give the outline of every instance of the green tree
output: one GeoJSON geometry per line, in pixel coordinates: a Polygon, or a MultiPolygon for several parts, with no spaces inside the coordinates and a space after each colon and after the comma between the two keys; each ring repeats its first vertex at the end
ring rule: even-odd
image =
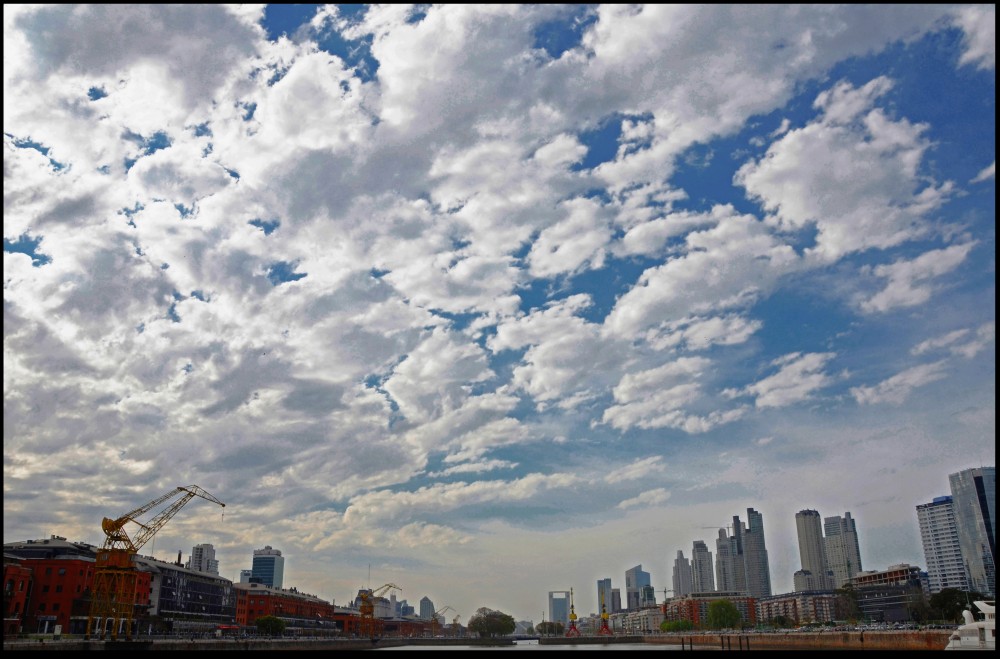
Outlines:
{"type": "Polygon", "coordinates": [[[684,619],[685,620],[666,621],[662,622],[660,626],[661,631],[666,632],[682,632],[692,630],[694,626],[692,621],[684,619]]]}
{"type": "Polygon", "coordinates": [[[708,608],[708,613],[707,620],[709,627],[714,629],[733,628],[739,627],[742,621],[742,617],[737,607],[729,600],[723,599],[711,603],[708,608]]]}
{"type": "Polygon", "coordinates": [[[512,634],[516,626],[515,619],[511,616],[502,612],[490,609],[485,607],[481,607],[473,615],[468,624],[468,630],[473,633],[477,634],[481,637],[494,637],[512,634]]]}
{"type": "Polygon", "coordinates": [[[565,630],[564,624],[560,622],[546,621],[539,624],[536,628],[538,634],[548,636],[559,636],[563,634],[565,630]]]}
{"type": "Polygon", "coordinates": [[[853,624],[863,617],[858,600],[857,592],[854,589],[852,584],[848,583],[843,588],[839,588],[834,591],[838,597],[837,603],[838,611],[838,615],[853,624]]]}
{"type": "Polygon", "coordinates": [[[929,600],[929,605],[937,619],[947,620],[958,623],[962,622],[962,611],[974,601],[986,599],[981,593],[964,591],[954,588],[945,588],[931,596],[929,600]]]}
{"type": "Polygon", "coordinates": [[[262,635],[272,635],[277,636],[282,635],[287,624],[282,620],[271,615],[260,617],[256,619],[256,624],[258,632],[262,635]]]}

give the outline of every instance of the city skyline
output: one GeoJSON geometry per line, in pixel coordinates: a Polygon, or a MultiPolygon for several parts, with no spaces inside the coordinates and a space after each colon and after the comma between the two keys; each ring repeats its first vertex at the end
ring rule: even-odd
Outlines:
{"type": "MultiPolygon", "coordinates": [[[[235,581],[261,546],[281,550],[284,583],[341,602],[363,588],[398,583],[411,603],[425,596],[468,617],[482,605],[537,621],[550,592],[574,589],[578,615],[600,611],[594,583],[609,576],[626,601],[625,571],[642,565],[659,599],[672,585],[674,558],[700,540],[723,563],[722,577],[760,592],[790,592],[800,562],[795,513],[813,509],[845,531],[836,561],[875,570],[903,562],[926,569],[915,507],[950,492],[949,474],[995,462],[995,9],[993,5],[4,5],[4,542],[57,535],[101,545],[101,522],[192,483],[226,503],[224,512],[195,498],[142,549],[170,563],[180,550],[211,543],[222,575],[235,581]]],[[[977,530],[956,518],[956,533],[974,543],[977,530]]]]}

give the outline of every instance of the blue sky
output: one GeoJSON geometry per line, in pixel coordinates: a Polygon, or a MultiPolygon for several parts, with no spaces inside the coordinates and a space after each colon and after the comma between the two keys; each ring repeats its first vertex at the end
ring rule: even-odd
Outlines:
{"type": "Polygon", "coordinates": [[[4,141],[4,540],[8,542],[56,534],[100,544],[100,522],[181,485],[197,484],[228,504],[224,524],[194,502],[144,549],[166,560],[198,543],[214,543],[224,575],[235,579],[257,548],[270,544],[286,555],[286,584],[344,603],[365,585],[400,584],[403,598],[452,606],[465,620],[481,605],[538,621],[548,591],[574,588],[578,613],[597,611],[596,582],[642,564],[662,592],[678,549],[686,552],[752,506],[763,514],[774,592],[788,592],[799,565],[793,514],[806,508],[857,519],[864,568],[924,563],[914,507],[946,492],[949,472],[995,462],[995,11],[992,6],[258,5],[5,6],[4,141]]]}

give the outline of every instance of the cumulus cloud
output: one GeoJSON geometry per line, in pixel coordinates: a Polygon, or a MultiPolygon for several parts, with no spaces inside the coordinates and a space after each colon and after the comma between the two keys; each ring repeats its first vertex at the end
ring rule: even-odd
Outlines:
{"type": "Polygon", "coordinates": [[[964,32],[963,44],[964,50],[959,61],[961,65],[971,64],[981,69],[995,69],[995,6],[988,5],[962,7],[955,11],[954,21],[964,32]]]}
{"type": "Polygon", "coordinates": [[[780,367],[778,372],[743,388],[739,393],[755,397],[755,404],[757,408],[783,407],[809,399],[813,393],[831,384],[835,380],[824,371],[826,364],[835,357],[835,353],[790,353],[773,361],[771,365],[780,367]]]}
{"type": "Polygon", "coordinates": [[[619,503],[617,507],[621,509],[626,509],[636,507],[652,507],[663,503],[669,499],[671,493],[663,488],[657,488],[642,493],[636,497],[624,500],[619,503]]]}
{"type": "Polygon", "coordinates": [[[930,142],[923,136],[929,126],[894,119],[873,104],[892,88],[892,80],[881,76],[858,88],[842,81],[817,96],[814,106],[822,112],[820,118],[799,129],[789,131],[772,144],[763,158],[746,163],[737,173],[735,181],[770,214],[768,221],[779,229],[793,232],[814,225],[818,233],[814,245],[805,253],[822,261],[834,261],[847,254],[874,248],[885,249],[927,234],[928,214],[940,207],[951,196],[953,183],[928,181],[920,174],[919,167],[930,142]]]}
{"type": "Polygon", "coordinates": [[[870,313],[885,312],[898,307],[909,307],[924,303],[929,299],[934,291],[932,283],[934,279],[954,270],[963,262],[975,244],[971,242],[938,250],[929,251],[912,260],[901,260],[889,265],[876,266],[873,272],[877,276],[888,280],[885,288],[869,298],[861,301],[860,306],[863,311],[870,313]]]}
{"type": "Polygon", "coordinates": [[[851,393],[859,404],[872,404],[885,403],[902,404],[913,390],[945,377],[946,373],[946,364],[943,360],[931,363],[918,365],[903,371],[873,386],[862,386],[850,388],[851,393]]]}
{"type": "Polygon", "coordinates": [[[975,183],[983,182],[987,180],[995,178],[995,161],[981,170],[970,182],[975,183]]]}

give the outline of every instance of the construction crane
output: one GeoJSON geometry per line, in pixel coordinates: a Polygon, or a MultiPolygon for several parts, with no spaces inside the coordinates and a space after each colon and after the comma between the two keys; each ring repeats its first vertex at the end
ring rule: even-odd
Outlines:
{"type": "Polygon", "coordinates": [[[439,623],[438,616],[443,616],[444,612],[450,610],[457,613],[451,606],[446,605],[440,609],[435,612],[432,616],[431,623],[431,637],[437,637],[439,623]]]}
{"type": "Polygon", "coordinates": [[[358,593],[361,600],[359,607],[360,616],[359,627],[359,635],[373,640],[381,637],[383,629],[383,622],[374,616],[375,606],[375,600],[391,590],[403,591],[400,587],[392,583],[388,583],[376,589],[363,589],[358,593]]]}
{"type": "Polygon", "coordinates": [[[197,485],[179,487],[115,519],[105,517],[102,521],[102,529],[106,537],[103,546],[97,553],[95,564],[95,574],[85,638],[90,638],[93,631],[102,639],[109,633],[112,640],[117,640],[119,633],[123,633],[126,639],[131,637],[135,610],[138,579],[138,571],[133,561],[134,555],[189,501],[196,496],[200,497],[224,507],[226,505],[197,485]],[[138,520],[142,515],[178,496],[182,495],[145,523],[138,520]],[[130,521],[141,528],[133,537],[129,535],[125,528],[130,521]]]}

